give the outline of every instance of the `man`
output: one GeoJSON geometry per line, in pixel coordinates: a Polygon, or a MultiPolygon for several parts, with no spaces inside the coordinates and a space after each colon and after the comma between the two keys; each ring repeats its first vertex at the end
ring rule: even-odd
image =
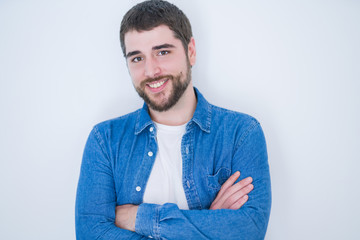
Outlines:
{"type": "Polygon", "coordinates": [[[98,124],[92,129],[85,148],[78,188],[76,206],[76,233],[78,239],[255,239],[264,239],[270,212],[271,198],[269,169],[264,135],[258,122],[250,116],[223,109],[209,104],[197,89],[192,86],[191,67],[196,63],[196,48],[189,21],[182,11],[166,1],[153,0],[141,3],[135,6],[126,13],[121,24],[120,41],[134,87],[145,102],[143,108],[124,116],[98,124]]]}

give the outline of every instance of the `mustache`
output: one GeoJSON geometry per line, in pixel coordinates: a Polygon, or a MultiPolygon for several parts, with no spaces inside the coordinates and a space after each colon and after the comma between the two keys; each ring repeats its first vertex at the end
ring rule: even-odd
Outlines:
{"type": "Polygon", "coordinates": [[[157,81],[162,79],[166,79],[173,80],[174,78],[174,76],[172,75],[162,75],[164,76],[159,76],[155,78],[148,78],[144,80],[141,82],[141,86],[142,88],[145,87],[146,84],[152,82],[157,81]]]}

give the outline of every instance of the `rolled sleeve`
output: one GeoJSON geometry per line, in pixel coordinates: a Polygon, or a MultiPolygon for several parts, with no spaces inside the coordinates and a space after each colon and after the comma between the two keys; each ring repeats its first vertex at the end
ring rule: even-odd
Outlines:
{"type": "Polygon", "coordinates": [[[139,205],[136,218],[135,227],[135,232],[142,235],[147,236],[150,238],[160,239],[159,222],[159,206],[160,205],[143,203],[139,205]]]}

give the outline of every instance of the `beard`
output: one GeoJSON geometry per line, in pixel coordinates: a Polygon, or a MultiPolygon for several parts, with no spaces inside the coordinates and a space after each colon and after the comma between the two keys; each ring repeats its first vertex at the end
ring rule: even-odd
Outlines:
{"type": "MultiPolygon", "coordinates": [[[[165,75],[154,78],[149,78],[141,82],[140,86],[136,87],[135,88],[139,96],[144,100],[148,107],[156,111],[161,112],[166,111],[173,107],[177,103],[184,93],[188,86],[191,80],[191,68],[188,63],[186,75],[184,80],[182,80],[183,72],[180,72],[177,76],[171,75],[165,75]],[[151,99],[145,92],[146,84],[150,82],[161,80],[162,79],[169,79],[166,81],[172,81],[172,88],[169,97],[160,102],[157,102],[151,99]]],[[[165,94],[161,92],[155,95],[165,94]]]]}

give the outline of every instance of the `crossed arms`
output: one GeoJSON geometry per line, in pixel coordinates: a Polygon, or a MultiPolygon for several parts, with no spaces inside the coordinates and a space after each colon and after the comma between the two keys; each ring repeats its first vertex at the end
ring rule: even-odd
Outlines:
{"type": "Polygon", "coordinates": [[[257,125],[247,136],[233,155],[232,167],[233,173],[229,179],[223,184],[215,199],[209,209],[197,210],[181,210],[174,204],[166,204],[162,205],[143,203],[139,205],[128,205],[116,206],[116,195],[114,179],[108,157],[98,138],[94,134],[90,135],[85,151],[80,175],[76,205],[76,229],[77,239],[147,239],[151,237],[157,239],[237,239],[256,240],[264,238],[270,213],[271,200],[270,179],[265,142],[261,128],[257,125]],[[257,139],[255,147],[251,139],[257,139]],[[237,171],[242,171],[240,177],[237,171]],[[234,161],[239,158],[242,161],[234,161]],[[236,183],[236,179],[242,180],[236,183]]]}
{"type": "MultiPolygon", "coordinates": [[[[252,182],[252,178],[248,177],[236,183],[235,182],[240,176],[240,172],[238,171],[229,177],[229,178],[222,186],[214,201],[212,203],[209,209],[211,210],[222,209],[229,209],[236,210],[243,206],[248,199],[248,194],[253,188],[252,182]]],[[[138,206],[139,205],[127,204],[126,205],[116,206],[116,214],[115,225],[120,228],[135,232],[135,224],[138,206]]]]}

